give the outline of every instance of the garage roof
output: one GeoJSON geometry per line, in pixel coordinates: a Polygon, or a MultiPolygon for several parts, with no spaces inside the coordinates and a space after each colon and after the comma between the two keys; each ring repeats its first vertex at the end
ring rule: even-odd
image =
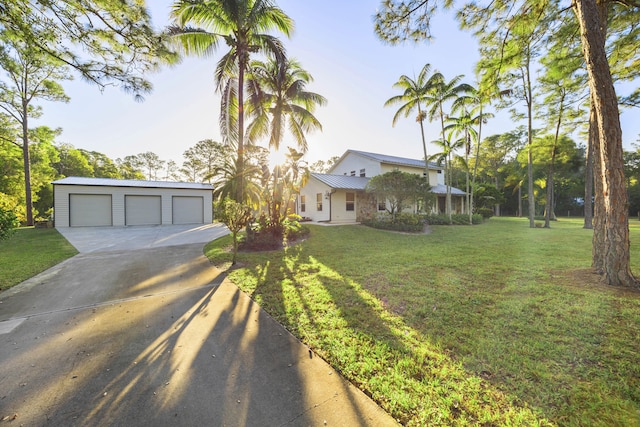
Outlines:
{"type": "Polygon", "coordinates": [[[181,182],[159,181],[131,180],[125,180],[102,178],[76,177],[66,177],[64,178],[53,182],[53,184],[73,185],[94,186],[99,186],[104,187],[108,186],[115,187],[132,187],[155,188],[188,189],[203,190],[213,190],[212,184],[181,182]]]}

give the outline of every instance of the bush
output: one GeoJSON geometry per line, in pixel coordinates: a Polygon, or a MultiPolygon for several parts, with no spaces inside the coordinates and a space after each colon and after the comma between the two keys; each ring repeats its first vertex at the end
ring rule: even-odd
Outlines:
{"type": "MultiPolygon", "coordinates": [[[[429,214],[424,217],[429,225],[449,225],[449,217],[444,214],[429,214]]],[[[452,214],[451,219],[453,225],[469,225],[469,218],[468,214],[452,214]]],[[[476,225],[484,222],[484,217],[480,214],[472,214],[472,224],[476,225]]]]}
{"type": "Polygon", "coordinates": [[[19,225],[17,217],[13,211],[0,208],[0,240],[4,240],[9,238],[13,234],[15,230],[19,225]]]}
{"type": "Polygon", "coordinates": [[[481,207],[474,210],[477,212],[475,213],[480,215],[484,218],[491,218],[494,214],[494,209],[491,208],[481,207]]]}
{"type": "Polygon", "coordinates": [[[364,225],[374,228],[397,231],[412,232],[420,232],[424,230],[424,219],[421,215],[405,213],[401,213],[394,216],[388,214],[382,215],[372,219],[363,222],[364,225]]]}
{"type": "Polygon", "coordinates": [[[300,222],[301,217],[294,214],[290,214],[279,222],[273,222],[264,212],[253,222],[248,224],[246,228],[246,238],[241,247],[246,250],[272,250],[282,248],[285,244],[307,236],[310,232],[309,228],[301,225],[300,222]]]}

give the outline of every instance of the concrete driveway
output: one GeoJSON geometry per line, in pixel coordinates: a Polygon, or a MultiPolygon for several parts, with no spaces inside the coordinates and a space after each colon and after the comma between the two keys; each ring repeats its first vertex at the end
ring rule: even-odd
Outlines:
{"type": "Polygon", "coordinates": [[[0,420],[26,426],[51,425],[80,426],[123,425],[186,426],[199,425],[224,426],[395,425],[395,421],[278,324],[208,262],[201,251],[210,234],[224,233],[225,229],[205,226],[201,232],[162,226],[119,229],[67,229],[62,232],[82,253],[11,289],[0,294],[0,420]],[[183,241],[188,236],[198,242],[183,241]]]}

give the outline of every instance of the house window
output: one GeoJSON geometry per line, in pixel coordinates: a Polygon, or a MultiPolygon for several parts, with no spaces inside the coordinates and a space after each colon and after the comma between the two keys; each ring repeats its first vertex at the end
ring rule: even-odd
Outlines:
{"type": "Polygon", "coordinates": [[[442,170],[440,169],[438,169],[437,172],[438,174],[442,174],[442,170]]]}
{"type": "Polygon", "coordinates": [[[363,177],[365,177],[366,176],[365,171],[365,169],[360,169],[360,175],[358,176],[363,177]]]}
{"type": "Polygon", "coordinates": [[[322,193],[317,193],[316,196],[316,205],[317,211],[322,211],[322,197],[323,197],[322,193]]]}
{"type": "Polygon", "coordinates": [[[346,193],[346,211],[354,211],[355,209],[355,193],[346,193]]]}
{"type": "Polygon", "coordinates": [[[384,200],[378,200],[377,207],[378,205],[378,211],[385,211],[386,209],[386,201],[384,200]]]}
{"type": "Polygon", "coordinates": [[[306,197],[305,195],[301,195],[300,202],[300,210],[301,212],[305,212],[306,210],[306,197]]]}
{"type": "Polygon", "coordinates": [[[350,176],[356,176],[356,171],[354,170],[350,172],[350,176]]]}

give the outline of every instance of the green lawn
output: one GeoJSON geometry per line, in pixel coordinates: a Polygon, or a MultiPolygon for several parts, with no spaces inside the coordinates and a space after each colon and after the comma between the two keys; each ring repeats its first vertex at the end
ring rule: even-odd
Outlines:
{"type": "MultiPolygon", "coordinates": [[[[305,241],[284,251],[239,254],[239,267],[229,272],[229,278],[261,304],[268,312],[405,425],[518,425],[621,426],[640,425],[640,294],[602,286],[589,271],[592,232],[582,229],[582,219],[561,219],[549,229],[529,229],[527,219],[494,218],[481,226],[434,226],[430,235],[406,235],[357,226],[311,227],[311,236],[305,241]]],[[[218,266],[229,262],[229,236],[209,244],[204,251],[218,266]]],[[[640,271],[640,223],[632,222],[631,236],[634,271],[640,271]]]]}
{"type": "Polygon", "coordinates": [[[76,250],[56,229],[19,228],[14,235],[7,240],[0,241],[0,290],[7,289],[43,271],[76,254],[76,250]]]}

